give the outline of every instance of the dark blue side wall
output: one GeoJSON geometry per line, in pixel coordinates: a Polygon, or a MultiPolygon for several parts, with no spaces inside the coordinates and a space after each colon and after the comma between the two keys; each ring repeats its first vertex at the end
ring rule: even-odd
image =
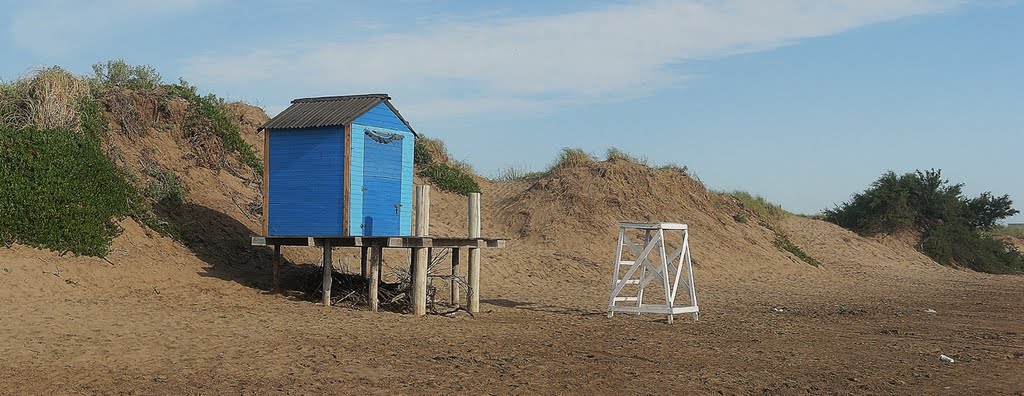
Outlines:
{"type": "Polygon", "coordinates": [[[340,127],[269,130],[269,162],[268,221],[268,236],[342,236],[344,193],[344,128],[340,127]]]}

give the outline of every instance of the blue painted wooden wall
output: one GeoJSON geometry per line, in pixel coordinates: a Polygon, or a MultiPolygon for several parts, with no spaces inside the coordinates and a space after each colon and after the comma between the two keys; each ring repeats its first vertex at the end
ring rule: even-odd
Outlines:
{"type": "Polygon", "coordinates": [[[349,222],[352,235],[378,236],[383,235],[411,235],[412,210],[413,158],[414,136],[412,132],[385,103],[380,103],[354,121],[352,127],[352,155],[350,159],[351,179],[351,208],[349,222]],[[365,129],[401,134],[404,139],[388,144],[381,144],[367,137],[364,132],[365,129]],[[395,203],[399,204],[398,213],[395,213],[395,203]]]}
{"type": "Polygon", "coordinates": [[[364,152],[362,193],[363,198],[362,229],[365,236],[401,235],[401,210],[403,206],[402,197],[402,155],[404,139],[387,142],[377,142],[364,131],[391,132],[385,129],[354,124],[353,139],[363,139],[364,152]]]}
{"type": "Polygon", "coordinates": [[[344,128],[340,127],[291,129],[267,131],[269,138],[269,151],[268,232],[269,236],[342,236],[343,207],[345,203],[343,198],[344,128]]]}

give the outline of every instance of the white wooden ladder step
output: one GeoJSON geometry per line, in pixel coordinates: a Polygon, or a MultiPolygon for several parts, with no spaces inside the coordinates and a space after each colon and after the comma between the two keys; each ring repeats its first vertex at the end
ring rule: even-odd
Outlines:
{"type": "Polygon", "coordinates": [[[635,261],[619,261],[619,265],[622,266],[631,266],[635,264],[635,261]]]}
{"type": "Polygon", "coordinates": [[[616,297],[613,299],[617,302],[634,302],[638,301],[638,297],[616,297]]]}

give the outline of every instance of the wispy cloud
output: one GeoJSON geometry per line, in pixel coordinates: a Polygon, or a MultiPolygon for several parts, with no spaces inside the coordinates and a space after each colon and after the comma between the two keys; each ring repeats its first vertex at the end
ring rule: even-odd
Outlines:
{"type": "Polygon", "coordinates": [[[62,55],[87,42],[108,37],[119,32],[123,26],[143,23],[147,20],[178,12],[191,10],[208,3],[200,0],[101,0],[91,1],[57,0],[39,0],[27,3],[25,7],[11,15],[10,32],[16,44],[35,53],[49,56],[62,55]]]}
{"type": "Polygon", "coordinates": [[[710,59],[775,48],[805,39],[829,35],[876,23],[948,10],[961,3],[955,0],[731,0],[711,2],[697,1],[645,1],[558,15],[522,18],[492,18],[485,21],[447,24],[421,31],[383,34],[360,41],[324,42],[266,48],[231,54],[205,54],[185,60],[185,75],[198,80],[240,85],[271,81],[320,93],[383,91],[400,96],[404,107],[417,118],[445,118],[467,113],[506,111],[531,111],[551,105],[599,101],[614,97],[643,95],[682,83],[687,77],[677,66],[691,60],[710,59]],[[338,87],[330,92],[319,92],[326,87],[338,87]]]}

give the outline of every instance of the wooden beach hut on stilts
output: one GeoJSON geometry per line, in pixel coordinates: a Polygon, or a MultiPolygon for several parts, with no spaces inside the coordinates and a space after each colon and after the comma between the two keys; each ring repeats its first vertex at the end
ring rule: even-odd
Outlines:
{"type": "Polygon", "coordinates": [[[469,312],[479,312],[480,249],[503,247],[506,239],[480,237],[480,194],[469,194],[469,229],[466,237],[437,237],[429,235],[429,186],[413,186],[413,153],[417,134],[392,104],[387,94],[365,94],[294,99],[290,106],[260,128],[264,133],[264,183],[263,234],[252,238],[252,245],[274,247],[273,276],[277,288],[281,246],[317,246],[323,251],[323,304],[330,305],[333,248],[360,248],[361,274],[369,280],[368,295],[371,309],[377,311],[383,249],[406,249],[411,256],[413,313],[420,316],[426,313],[427,259],[432,248],[452,248],[452,298],[458,299],[457,289],[459,249],[467,249],[469,262],[465,278],[468,285],[466,307],[469,312]]]}

